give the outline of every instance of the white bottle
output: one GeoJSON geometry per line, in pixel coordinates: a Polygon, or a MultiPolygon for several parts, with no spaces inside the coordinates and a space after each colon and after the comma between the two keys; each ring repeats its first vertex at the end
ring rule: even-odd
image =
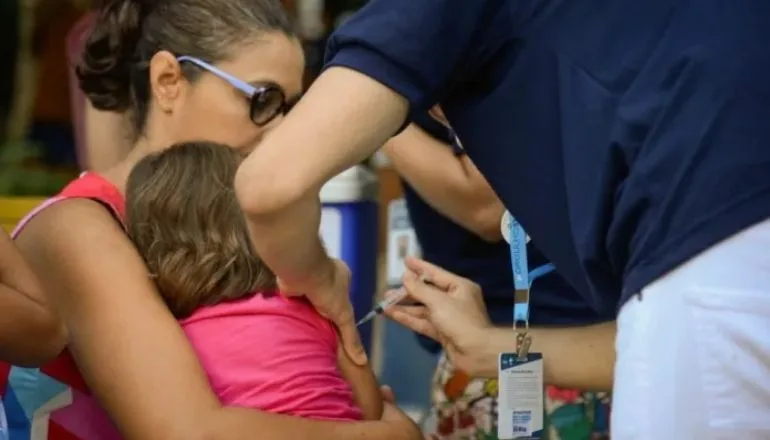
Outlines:
{"type": "Polygon", "coordinates": [[[324,21],[324,9],[325,7],[324,0],[297,0],[297,16],[300,33],[305,39],[312,40],[317,40],[323,37],[326,31],[324,21]]]}

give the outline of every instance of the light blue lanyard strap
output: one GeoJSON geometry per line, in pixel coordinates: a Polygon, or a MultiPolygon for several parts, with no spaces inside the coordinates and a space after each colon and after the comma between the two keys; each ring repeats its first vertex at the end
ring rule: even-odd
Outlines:
{"type": "Polygon", "coordinates": [[[536,279],[546,275],[554,271],[555,271],[555,266],[551,263],[547,263],[536,268],[529,272],[530,284],[531,289],[532,284],[536,279]]]}
{"type": "Polygon", "coordinates": [[[518,290],[525,290],[529,289],[529,282],[528,263],[526,247],[526,234],[523,228],[515,218],[512,218],[510,224],[510,248],[511,260],[515,289],[518,290]]]}
{"type": "Polygon", "coordinates": [[[528,326],[529,316],[529,291],[534,280],[547,274],[555,270],[554,265],[550,263],[540,266],[531,271],[528,270],[528,265],[526,245],[526,234],[523,228],[515,218],[512,218],[510,225],[510,247],[511,261],[514,280],[514,286],[517,291],[522,290],[526,291],[526,301],[518,303],[514,301],[514,308],[513,312],[514,326],[519,322],[525,322],[528,326]]]}

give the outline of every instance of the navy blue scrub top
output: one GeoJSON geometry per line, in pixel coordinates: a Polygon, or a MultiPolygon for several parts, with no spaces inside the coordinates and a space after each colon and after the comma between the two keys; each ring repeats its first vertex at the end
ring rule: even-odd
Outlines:
{"type": "MultiPolygon", "coordinates": [[[[472,280],[481,286],[486,304],[492,321],[499,325],[512,324],[512,313],[514,288],[508,244],[503,239],[496,243],[489,243],[441,214],[422,199],[406,181],[402,180],[408,211],[425,259],[456,274],[472,280]]],[[[551,325],[588,324],[611,319],[612,316],[600,317],[585,300],[560,276],[553,272],[536,280],[533,284],[531,323],[538,325],[551,325]]],[[[456,142],[454,132],[425,113],[414,115],[413,122],[424,131],[453,149],[456,154],[461,155],[465,153],[456,142]]],[[[530,243],[528,247],[528,261],[531,269],[547,263],[544,256],[530,243]]]]}
{"type": "Polygon", "coordinates": [[[541,251],[600,314],[611,312],[642,288],[705,249],[770,215],[770,25],[770,0],[676,0],[371,0],[360,12],[345,23],[330,39],[326,66],[343,66],[362,72],[401,94],[410,102],[413,114],[425,111],[439,101],[468,154],[541,251]]]}

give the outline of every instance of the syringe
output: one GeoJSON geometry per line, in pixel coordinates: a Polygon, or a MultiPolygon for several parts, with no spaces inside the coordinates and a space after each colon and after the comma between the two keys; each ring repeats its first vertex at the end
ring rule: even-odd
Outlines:
{"type": "Polygon", "coordinates": [[[373,319],[377,316],[381,314],[387,309],[403,300],[407,295],[406,290],[402,287],[394,292],[392,295],[390,295],[376,305],[373,310],[368,313],[362,319],[358,321],[356,325],[357,327],[373,319]]]}

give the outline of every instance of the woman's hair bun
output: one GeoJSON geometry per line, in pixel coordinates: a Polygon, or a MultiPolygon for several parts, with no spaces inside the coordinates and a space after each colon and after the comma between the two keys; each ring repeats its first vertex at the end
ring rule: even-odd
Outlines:
{"type": "Polygon", "coordinates": [[[76,69],[80,87],[94,107],[101,110],[122,111],[129,109],[131,102],[131,71],[138,43],[141,37],[143,22],[151,9],[158,0],[104,0],[97,3],[98,15],[92,33],[86,42],[81,61],[76,69]]]}

